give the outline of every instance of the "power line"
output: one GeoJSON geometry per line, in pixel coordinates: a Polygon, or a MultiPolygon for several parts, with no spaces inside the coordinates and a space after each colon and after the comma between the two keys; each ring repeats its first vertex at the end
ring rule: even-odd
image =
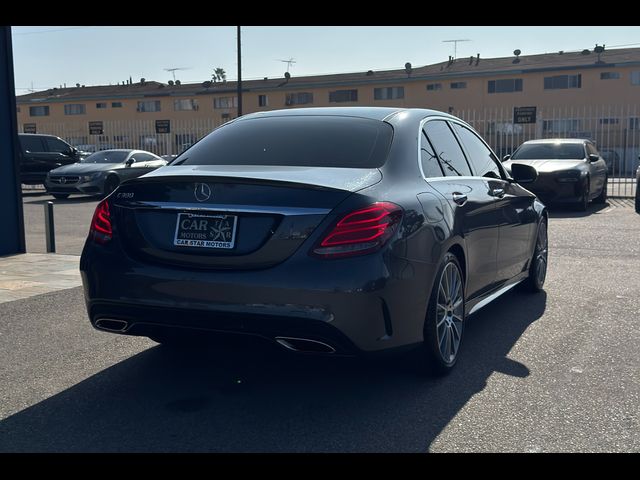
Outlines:
{"type": "Polygon", "coordinates": [[[88,26],[81,26],[79,27],[70,27],[58,29],[43,30],[39,31],[21,32],[13,32],[13,35],[27,35],[38,34],[49,33],[65,31],[70,30],[74,30],[88,28],[92,28],[88,26]]]}

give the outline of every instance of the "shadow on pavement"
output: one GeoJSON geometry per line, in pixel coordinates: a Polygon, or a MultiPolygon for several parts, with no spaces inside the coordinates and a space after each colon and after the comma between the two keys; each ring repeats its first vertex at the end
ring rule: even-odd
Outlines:
{"type": "Polygon", "coordinates": [[[550,218],[583,218],[600,212],[606,209],[610,206],[609,202],[602,204],[595,204],[590,202],[586,211],[576,211],[573,206],[565,206],[549,205],[547,206],[550,218]]]}
{"type": "Polygon", "coordinates": [[[400,358],[380,358],[369,360],[309,357],[279,354],[269,350],[234,352],[178,351],[159,346],[148,349],[0,422],[0,452],[74,452],[208,451],[225,452],[352,452],[359,451],[424,452],[473,395],[484,389],[489,376],[495,372],[521,377],[529,376],[528,367],[505,357],[526,329],[544,313],[547,294],[532,295],[512,291],[469,318],[463,351],[456,370],[448,377],[436,379],[421,378],[404,366],[400,358]]]}

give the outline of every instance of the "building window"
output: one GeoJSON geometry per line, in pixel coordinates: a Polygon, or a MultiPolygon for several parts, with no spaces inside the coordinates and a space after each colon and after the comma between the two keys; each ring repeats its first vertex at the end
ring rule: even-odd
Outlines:
{"type": "Polygon", "coordinates": [[[157,112],[161,111],[161,104],[160,100],[150,100],[146,101],[137,101],[137,112],[157,112]]]}
{"type": "Polygon", "coordinates": [[[504,93],[519,92],[523,90],[523,79],[502,79],[500,80],[492,80],[488,81],[488,93],[504,93]]]}
{"type": "Polygon", "coordinates": [[[630,117],[629,120],[629,129],[632,130],[640,130],[640,117],[630,117]]]}
{"type": "Polygon", "coordinates": [[[630,76],[632,85],[640,85],[640,71],[633,71],[630,76]]]}
{"type": "Polygon", "coordinates": [[[286,95],[285,105],[292,105],[313,104],[313,93],[305,92],[300,92],[298,93],[290,93],[286,95]]]}
{"type": "Polygon", "coordinates": [[[68,105],[64,105],[64,114],[67,115],[82,115],[86,113],[86,106],[83,104],[66,104],[68,105]]]}
{"type": "Polygon", "coordinates": [[[601,72],[600,75],[600,79],[603,80],[616,79],[620,79],[622,75],[618,72],[601,72]]]}
{"type": "Polygon", "coordinates": [[[453,89],[466,89],[467,87],[467,82],[453,82],[450,84],[450,88],[453,89]]]}
{"type": "Polygon", "coordinates": [[[544,89],[560,89],[577,88],[581,88],[581,73],[576,75],[561,75],[549,77],[544,77],[544,89]]]}
{"type": "Polygon", "coordinates": [[[354,102],[358,101],[358,89],[352,89],[350,90],[338,90],[329,92],[329,103],[354,102]]]}
{"type": "Polygon", "coordinates": [[[400,87],[392,87],[374,88],[374,100],[381,100],[404,99],[404,87],[400,87]]]}
{"type": "Polygon", "coordinates": [[[196,99],[175,99],[174,102],[174,111],[197,111],[199,107],[198,108],[198,103],[196,99]]]}
{"type": "Polygon", "coordinates": [[[433,83],[431,84],[427,84],[426,87],[427,91],[432,91],[441,90],[442,88],[442,84],[440,83],[433,83]]]}
{"type": "Polygon", "coordinates": [[[543,132],[548,133],[557,133],[578,132],[582,130],[582,124],[581,120],[577,119],[557,119],[553,120],[543,120],[543,132]]]}
{"type": "Polygon", "coordinates": [[[99,102],[101,103],[96,103],[96,109],[106,109],[107,107],[107,103],[105,102],[99,102]]]}
{"type": "Polygon", "coordinates": [[[237,96],[232,97],[224,97],[214,98],[214,109],[222,109],[237,108],[238,102],[237,96]]]}
{"type": "Polygon", "coordinates": [[[49,106],[32,106],[30,107],[29,108],[29,112],[31,117],[44,116],[49,116],[49,106]]]}
{"type": "Polygon", "coordinates": [[[258,97],[258,101],[259,107],[267,107],[268,105],[268,99],[267,95],[259,95],[258,97]]]}
{"type": "Polygon", "coordinates": [[[599,124],[602,125],[615,125],[619,124],[619,118],[600,118],[599,120],[599,124]]]}
{"type": "Polygon", "coordinates": [[[112,108],[122,108],[122,102],[112,102],[111,104],[112,108]]]}

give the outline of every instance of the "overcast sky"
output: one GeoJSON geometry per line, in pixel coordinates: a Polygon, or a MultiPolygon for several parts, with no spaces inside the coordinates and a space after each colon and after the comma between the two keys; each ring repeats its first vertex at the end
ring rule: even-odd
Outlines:
{"type": "MultiPolygon", "coordinates": [[[[300,27],[251,26],[242,28],[242,73],[244,79],[282,77],[288,66],[291,76],[402,68],[407,61],[415,67],[447,60],[454,52],[454,44],[445,40],[461,39],[457,46],[457,58],[479,54],[484,58],[511,56],[514,49],[520,49],[523,55],[550,52],[592,49],[596,43],[611,48],[618,46],[640,46],[640,27],[575,27],[489,27],[447,26],[397,27],[300,27]],[[281,61],[290,59],[296,62],[291,64],[281,61]]],[[[214,67],[226,69],[228,81],[237,79],[236,46],[236,27],[115,27],[24,26],[12,28],[16,94],[21,94],[67,84],[99,85],[120,82],[131,77],[135,82],[142,78],[164,82],[174,78],[186,83],[210,80],[214,67]]]]}

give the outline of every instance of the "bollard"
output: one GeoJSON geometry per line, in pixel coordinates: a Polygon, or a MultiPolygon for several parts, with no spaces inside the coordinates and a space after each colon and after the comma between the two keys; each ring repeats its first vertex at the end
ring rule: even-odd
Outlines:
{"type": "Polygon", "coordinates": [[[55,242],[54,215],[53,206],[53,202],[47,201],[44,206],[45,226],[46,248],[47,253],[55,253],[56,249],[55,242]]]}

